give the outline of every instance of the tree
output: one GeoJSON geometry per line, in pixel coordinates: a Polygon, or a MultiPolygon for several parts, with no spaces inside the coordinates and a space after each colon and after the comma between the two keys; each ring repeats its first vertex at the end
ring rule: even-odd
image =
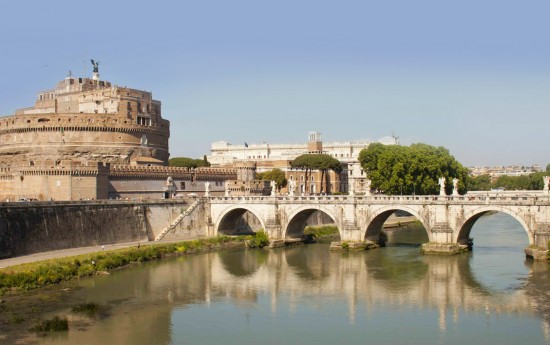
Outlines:
{"type": "Polygon", "coordinates": [[[169,166],[178,167],[196,168],[199,167],[209,167],[210,163],[206,160],[206,156],[204,156],[203,159],[195,159],[184,157],[177,157],[169,159],[169,166]]]}
{"type": "Polygon", "coordinates": [[[281,169],[276,168],[262,173],[256,173],[256,178],[260,180],[272,180],[276,182],[277,189],[279,190],[287,185],[287,180],[285,174],[281,169]]]}
{"type": "Polygon", "coordinates": [[[473,177],[469,177],[467,181],[467,186],[468,190],[475,191],[489,191],[491,188],[491,179],[490,175],[478,175],[480,176],[473,177]]]}
{"type": "Polygon", "coordinates": [[[546,174],[546,172],[536,172],[528,175],[514,176],[503,175],[498,177],[491,185],[492,188],[504,188],[507,190],[542,190],[544,185],[543,178],[546,174]]]}
{"type": "MultiPolygon", "coordinates": [[[[328,171],[332,170],[338,173],[342,171],[343,168],[341,163],[336,159],[329,155],[325,154],[304,154],[299,156],[291,162],[291,167],[299,169],[305,169],[305,180],[308,181],[308,174],[313,170],[317,170],[321,171],[321,192],[324,192],[323,187],[323,183],[326,178],[328,186],[328,171]]],[[[308,193],[308,183],[306,183],[305,188],[305,192],[308,193]]]]}
{"type": "Polygon", "coordinates": [[[371,182],[372,188],[391,194],[439,194],[438,179],[444,176],[446,180],[446,192],[450,194],[453,188],[452,179],[456,177],[459,181],[458,186],[459,191],[464,193],[466,189],[466,183],[468,176],[467,170],[443,147],[437,147],[420,143],[409,146],[385,145],[374,143],[360,152],[359,159],[371,182]]]}

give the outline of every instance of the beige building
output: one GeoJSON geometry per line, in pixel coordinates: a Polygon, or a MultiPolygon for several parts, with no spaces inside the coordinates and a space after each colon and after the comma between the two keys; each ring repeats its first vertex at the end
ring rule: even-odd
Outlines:
{"type": "MultiPolygon", "coordinates": [[[[214,166],[233,167],[236,162],[255,162],[258,172],[264,172],[277,168],[285,172],[287,180],[295,182],[295,195],[309,194],[366,193],[367,185],[366,175],[361,168],[358,161],[359,152],[372,142],[366,141],[335,143],[323,143],[319,132],[309,132],[307,144],[285,144],[269,145],[271,144],[233,145],[226,142],[217,142],[212,144],[211,153],[207,160],[214,166]],[[319,171],[306,172],[305,170],[291,168],[291,161],[300,155],[308,153],[321,153],[330,155],[342,163],[343,169],[340,174],[330,170],[325,176],[319,171]]],[[[388,145],[399,145],[397,137],[385,137],[376,141],[388,145]]],[[[289,193],[289,187],[281,188],[280,193],[284,194],[289,193]]]]}
{"type": "MultiPolygon", "coordinates": [[[[318,152],[327,154],[345,163],[357,161],[360,151],[368,146],[372,141],[365,140],[361,141],[333,142],[326,143],[322,142],[320,133],[312,131],[308,135],[308,142],[300,144],[267,144],[269,143],[236,145],[223,141],[215,142],[211,144],[211,152],[207,159],[213,166],[230,165],[237,161],[253,161],[259,163],[273,161],[290,161],[303,154],[314,152],[318,152]]],[[[399,145],[398,138],[394,137],[384,137],[376,141],[388,145],[399,145]]]]}

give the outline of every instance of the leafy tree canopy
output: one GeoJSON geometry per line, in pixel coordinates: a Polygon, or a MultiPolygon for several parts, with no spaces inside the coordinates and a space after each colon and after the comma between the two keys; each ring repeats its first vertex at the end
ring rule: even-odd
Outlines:
{"type": "MultiPolygon", "coordinates": [[[[329,184],[329,176],[328,171],[331,170],[340,173],[343,169],[342,163],[330,155],[324,154],[303,154],[294,159],[291,163],[292,168],[302,169],[306,169],[306,181],[308,181],[308,171],[317,170],[321,171],[321,181],[320,190],[322,193],[326,192],[325,190],[329,184]],[[325,187],[323,187],[323,183],[325,183],[325,187]]],[[[306,193],[308,192],[308,188],[309,184],[306,184],[305,187],[306,193]]]]}
{"type": "Polygon", "coordinates": [[[326,154],[304,154],[299,156],[291,162],[291,168],[299,168],[309,170],[318,170],[323,171],[332,170],[339,173],[343,170],[343,166],[338,160],[331,156],[326,154]]]}
{"type": "Polygon", "coordinates": [[[468,182],[468,190],[475,191],[488,191],[492,188],[490,175],[478,175],[480,176],[473,177],[469,177],[468,182]]]}
{"type": "Polygon", "coordinates": [[[466,189],[466,182],[468,178],[468,171],[443,147],[437,147],[420,143],[409,146],[385,145],[378,143],[374,143],[360,152],[359,160],[372,183],[371,187],[389,194],[421,194],[430,195],[439,194],[438,178],[445,177],[447,194],[452,193],[452,178],[459,179],[458,187],[460,193],[464,193],[466,189]]]}
{"type": "Polygon", "coordinates": [[[515,176],[499,176],[495,181],[491,183],[491,188],[504,188],[507,190],[542,190],[544,186],[543,177],[548,173],[544,172],[538,172],[527,175],[515,176]]]}
{"type": "Polygon", "coordinates": [[[210,163],[207,160],[205,155],[202,159],[195,159],[184,157],[177,157],[169,159],[169,166],[178,167],[196,168],[199,167],[209,167],[210,163]]]}
{"type": "Polygon", "coordinates": [[[275,181],[278,189],[285,187],[287,184],[287,180],[285,174],[281,169],[276,168],[262,173],[256,173],[256,178],[262,180],[271,180],[275,181]]]}

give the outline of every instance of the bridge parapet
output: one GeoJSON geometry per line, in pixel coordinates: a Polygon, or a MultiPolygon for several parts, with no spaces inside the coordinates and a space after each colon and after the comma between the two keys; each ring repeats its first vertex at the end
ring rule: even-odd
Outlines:
{"type": "Polygon", "coordinates": [[[518,220],[527,233],[530,245],[545,250],[549,238],[550,210],[550,195],[543,192],[520,192],[513,193],[476,193],[459,196],[419,195],[386,195],[378,194],[367,196],[327,195],[289,196],[266,196],[214,197],[208,198],[211,209],[211,216],[216,230],[226,215],[237,210],[242,213],[248,211],[254,215],[273,238],[284,240],[290,236],[294,241],[307,224],[307,217],[315,211],[323,212],[331,218],[338,227],[342,241],[359,241],[383,239],[381,233],[383,224],[390,215],[397,211],[407,212],[416,217],[425,228],[431,244],[453,244],[461,247],[469,242],[469,234],[474,223],[484,214],[491,212],[503,212],[518,220]]]}
{"type": "Polygon", "coordinates": [[[362,196],[349,196],[345,195],[337,196],[258,196],[212,197],[209,199],[211,203],[226,203],[230,204],[239,203],[257,203],[261,204],[269,202],[288,203],[292,204],[297,203],[347,203],[370,204],[374,203],[385,204],[446,204],[452,204],[457,205],[466,204],[470,205],[475,204],[521,205],[550,205],[550,195],[541,193],[534,194],[497,195],[493,194],[469,196],[441,196],[437,195],[431,196],[402,196],[384,195],[362,196]]]}

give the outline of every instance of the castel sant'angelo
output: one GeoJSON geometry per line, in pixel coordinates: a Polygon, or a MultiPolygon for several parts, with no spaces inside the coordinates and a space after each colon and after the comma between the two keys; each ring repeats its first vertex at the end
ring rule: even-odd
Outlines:
{"type": "Polygon", "coordinates": [[[209,181],[207,188],[214,192],[224,192],[224,181],[237,179],[237,169],[207,168],[192,169],[168,167],[170,127],[169,121],[162,118],[160,101],[153,99],[151,92],[117,86],[99,78],[98,62],[93,62],[93,78],[80,78],[69,75],[53,89],[39,92],[34,106],[16,110],[15,115],[0,117],[0,199],[9,201],[34,199],[39,200],[74,200],[120,198],[166,198],[181,192],[205,192],[205,182],[209,181]]]}

